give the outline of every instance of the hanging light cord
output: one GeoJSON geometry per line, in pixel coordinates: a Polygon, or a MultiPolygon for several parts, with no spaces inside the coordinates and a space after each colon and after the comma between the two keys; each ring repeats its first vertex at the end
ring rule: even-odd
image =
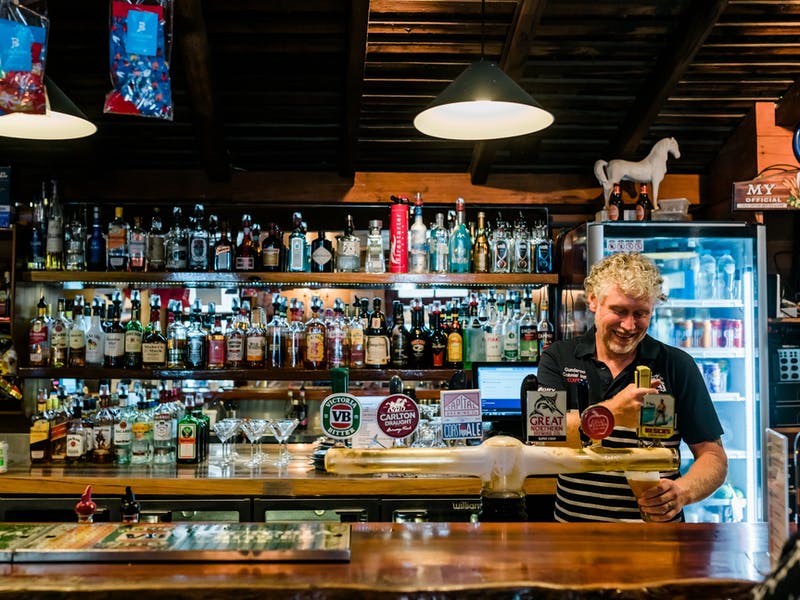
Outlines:
{"type": "Polygon", "coordinates": [[[485,12],[486,4],[486,0],[482,0],[481,5],[481,36],[480,41],[481,47],[480,51],[481,59],[482,61],[484,59],[485,49],[485,28],[486,16],[485,12]]]}

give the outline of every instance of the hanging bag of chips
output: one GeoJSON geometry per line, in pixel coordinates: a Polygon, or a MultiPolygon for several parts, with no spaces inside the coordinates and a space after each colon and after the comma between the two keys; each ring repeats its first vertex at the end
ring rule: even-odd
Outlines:
{"type": "Polygon", "coordinates": [[[169,67],[172,39],[172,22],[173,0],[111,0],[109,33],[110,73],[113,89],[105,98],[104,113],[134,115],[169,120],[173,119],[173,111],[169,67]]]}
{"type": "Polygon", "coordinates": [[[0,0],[0,115],[11,113],[46,114],[46,99],[44,82],[46,46],[49,24],[44,1],[24,3],[17,0],[0,0]],[[37,7],[36,11],[25,4],[37,7]]]}

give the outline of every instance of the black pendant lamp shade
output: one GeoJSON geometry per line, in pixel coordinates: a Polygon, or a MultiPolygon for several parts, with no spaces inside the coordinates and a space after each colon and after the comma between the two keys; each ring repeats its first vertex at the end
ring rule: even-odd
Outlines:
{"type": "Polygon", "coordinates": [[[45,83],[47,103],[46,113],[42,115],[15,113],[0,116],[0,136],[7,137],[37,140],[60,140],[82,138],[93,134],[97,131],[97,127],[87,119],[86,115],[72,102],[50,78],[45,75],[45,83]]]}
{"type": "Polygon", "coordinates": [[[493,62],[481,60],[472,64],[456,79],[424,110],[414,118],[414,125],[420,132],[433,137],[456,140],[484,140],[514,137],[539,131],[551,125],[555,118],[493,62]]]}

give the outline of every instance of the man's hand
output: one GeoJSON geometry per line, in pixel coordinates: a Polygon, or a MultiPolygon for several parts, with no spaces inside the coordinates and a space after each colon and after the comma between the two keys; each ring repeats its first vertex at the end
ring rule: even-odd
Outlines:
{"type": "Polygon", "coordinates": [[[645,395],[658,393],[658,390],[654,388],[641,388],[631,383],[619,393],[602,403],[611,411],[615,419],[615,425],[634,429],[638,428],[640,420],[640,413],[643,401],[645,395]]]}
{"type": "Polygon", "coordinates": [[[647,515],[648,519],[653,522],[664,522],[669,521],[675,517],[689,501],[687,495],[680,485],[679,481],[661,478],[658,485],[645,491],[638,500],[640,510],[647,515]]]}

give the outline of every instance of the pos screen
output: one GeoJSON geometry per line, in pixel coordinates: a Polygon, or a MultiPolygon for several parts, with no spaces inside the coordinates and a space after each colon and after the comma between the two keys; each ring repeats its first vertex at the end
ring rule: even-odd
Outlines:
{"type": "Polygon", "coordinates": [[[472,364],[473,387],[479,390],[481,395],[482,417],[484,424],[484,432],[489,435],[495,435],[500,433],[513,436],[522,439],[522,412],[520,396],[521,383],[526,376],[537,372],[537,366],[523,363],[491,363],[477,362],[472,364]]]}

